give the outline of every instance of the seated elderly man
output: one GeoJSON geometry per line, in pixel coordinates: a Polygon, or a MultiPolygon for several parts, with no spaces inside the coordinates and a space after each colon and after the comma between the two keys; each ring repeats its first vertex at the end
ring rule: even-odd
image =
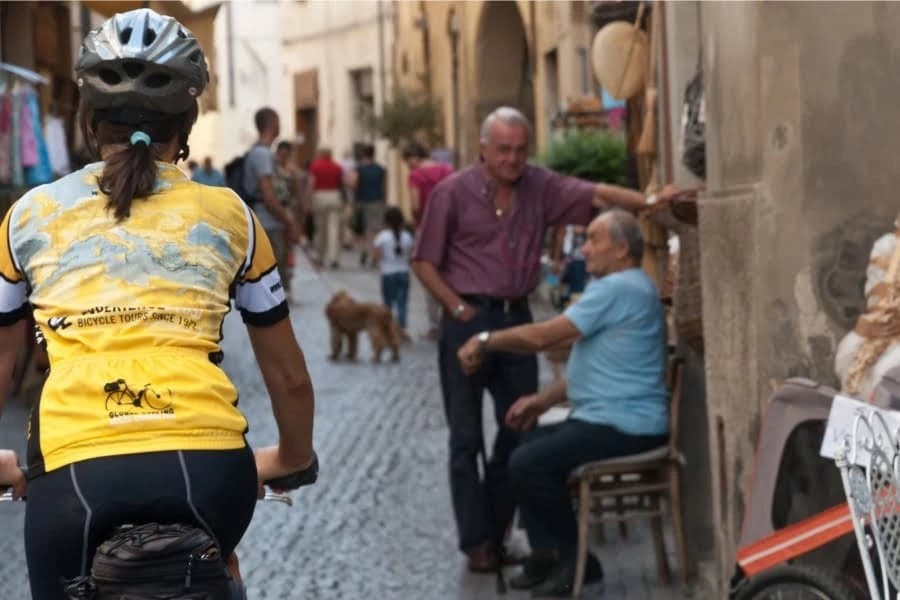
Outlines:
{"type": "MultiPolygon", "coordinates": [[[[529,432],[509,460],[509,475],[532,550],[522,572],[509,582],[514,588],[533,589],[534,596],[565,597],[572,593],[577,529],[566,480],[571,470],[583,463],[646,451],[666,443],[668,428],[668,402],[664,381],[665,359],[665,317],[656,287],[640,267],[644,244],[636,219],[626,211],[614,210],[600,214],[590,225],[583,249],[588,271],[593,277],[578,301],[552,320],[475,335],[457,353],[463,369],[472,374],[495,352],[534,353],[565,341],[575,341],[564,378],[536,394],[519,398],[506,413],[506,424],[521,430],[531,430],[542,412],[568,399],[575,408],[566,421],[529,432]]],[[[589,557],[586,582],[602,579],[602,565],[593,556],[589,557]]]]}

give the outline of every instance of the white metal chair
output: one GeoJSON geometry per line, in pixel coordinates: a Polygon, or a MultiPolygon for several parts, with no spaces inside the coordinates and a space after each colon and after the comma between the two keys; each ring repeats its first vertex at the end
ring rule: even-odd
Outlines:
{"type": "Polygon", "coordinates": [[[892,596],[892,585],[895,595],[900,588],[900,446],[900,429],[886,417],[888,411],[866,407],[857,410],[850,433],[846,435],[843,446],[835,454],[835,461],[840,470],[871,598],[875,600],[889,600],[892,596]],[[876,574],[876,566],[873,562],[873,554],[877,556],[880,578],[876,574]]]}

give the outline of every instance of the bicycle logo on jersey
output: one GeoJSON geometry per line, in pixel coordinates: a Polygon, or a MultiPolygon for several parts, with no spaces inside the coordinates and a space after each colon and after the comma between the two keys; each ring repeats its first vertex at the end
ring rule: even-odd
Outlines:
{"type": "Polygon", "coordinates": [[[105,400],[105,409],[109,414],[110,418],[117,419],[143,414],[158,415],[173,414],[171,399],[171,391],[167,389],[168,397],[164,396],[156,391],[149,383],[144,385],[141,389],[135,392],[130,388],[125,380],[121,378],[104,384],[105,400]],[[142,409],[140,414],[129,410],[133,408],[142,409]]]}

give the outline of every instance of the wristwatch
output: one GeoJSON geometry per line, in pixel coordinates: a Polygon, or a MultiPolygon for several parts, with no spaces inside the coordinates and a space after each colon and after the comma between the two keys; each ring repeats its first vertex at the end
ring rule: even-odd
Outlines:
{"type": "Polygon", "coordinates": [[[459,317],[465,312],[466,306],[464,303],[460,303],[453,309],[452,313],[454,317],[459,317]]]}
{"type": "Polygon", "coordinates": [[[490,337],[491,331],[481,331],[477,336],[479,344],[479,349],[482,354],[486,353],[488,349],[487,344],[490,337]]]}

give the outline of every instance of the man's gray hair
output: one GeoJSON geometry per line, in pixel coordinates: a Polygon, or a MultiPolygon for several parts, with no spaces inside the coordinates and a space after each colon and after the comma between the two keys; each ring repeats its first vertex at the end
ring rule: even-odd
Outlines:
{"type": "Polygon", "coordinates": [[[480,133],[480,142],[486,144],[490,142],[490,128],[497,120],[508,125],[514,125],[522,127],[526,130],[530,138],[532,131],[531,123],[523,113],[513,107],[505,106],[501,106],[492,111],[483,121],[480,133]]]}
{"type": "Polygon", "coordinates": [[[603,213],[609,235],[615,244],[626,244],[628,248],[628,254],[637,266],[641,263],[644,251],[644,240],[637,219],[630,213],[621,209],[613,209],[603,213]]]}

